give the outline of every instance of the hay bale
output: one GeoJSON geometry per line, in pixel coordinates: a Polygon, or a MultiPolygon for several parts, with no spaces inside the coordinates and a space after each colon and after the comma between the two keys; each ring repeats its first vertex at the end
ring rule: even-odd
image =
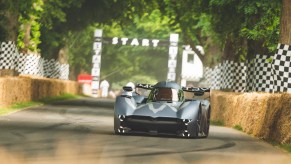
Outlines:
{"type": "Polygon", "coordinates": [[[223,121],[226,126],[233,127],[236,125],[240,125],[243,129],[243,131],[254,136],[264,139],[269,140],[273,140],[280,143],[290,143],[291,137],[290,131],[291,127],[291,94],[285,94],[255,93],[237,93],[229,92],[213,91],[211,94],[211,100],[212,112],[211,119],[214,121],[223,121]]]}
{"type": "Polygon", "coordinates": [[[1,87],[0,93],[1,101],[1,106],[6,106],[16,102],[30,101],[31,97],[30,92],[27,92],[31,90],[30,85],[31,80],[26,78],[10,77],[3,77],[1,78],[0,79],[1,83],[0,87],[1,87]]]}
{"type": "Polygon", "coordinates": [[[74,81],[64,80],[52,79],[34,76],[28,76],[10,77],[0,77],[0,106],[7,106],[16,103],[22,102],[33,101],[41,99],[46,97],[57,96],[67,93],[72,94],[81,94],[81,88],[78,83],[74,81]]]}
{"type": "Polygon", "coordinates": [[[286,94],[281,94],[280,98],[277,102],[276,106],[274,107],[277,109],[275,114],[273,118],[274,122],[272,125],[270,130],[274,132],[270,134],[270,138],[276,140],[280,141],[280,143],[291,143],[291,94],[284,93],[286,94]]]}

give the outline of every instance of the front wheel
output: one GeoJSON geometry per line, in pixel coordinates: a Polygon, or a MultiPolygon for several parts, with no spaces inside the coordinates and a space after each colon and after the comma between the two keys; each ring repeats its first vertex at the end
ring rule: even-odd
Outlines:
{"type": "Polygon", "coordinates": [[[204,133],[203,138],[207,138],[209,134],[210,124],[210,111],[211,111],[209,107],[209,110],[207,112],[207,117],[205,123],[204,129],[204,133]]]}
{"type": "Polygon", "coordinates": [[[207,138],[209,134],[209,132],[210,124],[207,122],[209,121],[207,121],[204,132],[204,134],[203,138],[207,138]]]}
{"type": "Polygon", "coordinates": [[[201,129],[201,121],[202,123],[201,118],[202,118],[201,114],[201,110],[199,110],[197,118],[194,123],[195,123],[194,126],[195,124],[194,129],[195,127],[194,132],[193,138],[194,137],[195,138],[199,138],[199,133],[200,135],[202,130],[201,129]]]}

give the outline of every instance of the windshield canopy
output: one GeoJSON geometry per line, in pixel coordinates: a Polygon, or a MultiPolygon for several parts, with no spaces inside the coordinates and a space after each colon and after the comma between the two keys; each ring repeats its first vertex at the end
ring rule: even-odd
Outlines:
{"type": "Polygon", "coordinates": [[[184,95],[182,90],[178,90],[173,88],[153,88],[149,96],[148,101],[166,101],[170,102],[175,101],[183,101],[184,95]]]}

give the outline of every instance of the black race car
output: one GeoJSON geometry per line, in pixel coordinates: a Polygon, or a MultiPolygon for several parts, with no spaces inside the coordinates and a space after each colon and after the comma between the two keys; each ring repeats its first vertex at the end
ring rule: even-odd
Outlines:
{"type": "Polygon", "coordinates": [[[156,135],[160,134],[173,135],[190,138],[207,137],[209,133],[210,117],[211,110],[210,105],[210,88],[193,88],[195,87],[188,88],[182,87],[176,83],[163,81],[154,85],[146,84],[137,84],[135,88],[125,86],[121,95],[116,98],[114,109],[114,130],[116,134],[143,133],[156,135]],[[139,95],[137,89],[145,89],[150,90],[148,95],[139,95]],[[192,94],[191,98],[185,98],[186,95],[192,94]],[[205,99],[205,94],[209,95],[205,99]]]}

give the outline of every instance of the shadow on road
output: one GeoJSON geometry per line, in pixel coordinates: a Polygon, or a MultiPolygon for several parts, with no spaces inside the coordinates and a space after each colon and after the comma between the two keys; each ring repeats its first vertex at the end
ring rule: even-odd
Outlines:
{"type": "Polygon", "coordinates": [[[107,99],[91,98],[82,98],[81,99],[67,100],[55,102],[50,104],[55,105],[64,105],[81,106],[98,107],[112,108],[112,109],[114,108],[114,104],[115,100],[113,99],[107,99]]]}

